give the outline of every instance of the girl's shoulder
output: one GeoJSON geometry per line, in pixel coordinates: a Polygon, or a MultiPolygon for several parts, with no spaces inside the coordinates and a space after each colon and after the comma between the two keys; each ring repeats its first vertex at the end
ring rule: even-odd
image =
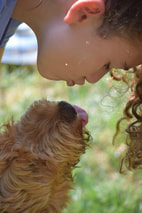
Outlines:
{"type": "Polygon", "coordinates": [[[16,4],[17,0],[0,0],[0,46],[1,48],[5,46],[5,44],[10,36],[14,33],[17,27],[21,22],[13,19],[11,19],[11,16],[16,4]]]}

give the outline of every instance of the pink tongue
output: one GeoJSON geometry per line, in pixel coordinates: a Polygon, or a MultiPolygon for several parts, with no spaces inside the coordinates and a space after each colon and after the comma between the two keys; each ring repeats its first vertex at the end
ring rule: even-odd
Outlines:
{"type": "Polygon", "coordinates": [[[87,115],[86,111],[79,107],[75,105],[73,105],[74,108],[77,112],[78,113],[81,115],[82,121],[82,126],[84,127],[88,122],[88,113],[87,115]]]}

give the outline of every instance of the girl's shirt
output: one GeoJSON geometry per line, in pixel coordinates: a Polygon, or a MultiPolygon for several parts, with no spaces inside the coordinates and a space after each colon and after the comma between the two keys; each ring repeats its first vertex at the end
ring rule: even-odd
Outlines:
{"type": "Polygon", "coordinates": [[[16,4],[17,0],[0,0],[0,48],[3,48],[7,42],[10,37],[14,34],[17,28],[21,23],[21,22],[15,19],[12,19],[11,16],[16,4]]]}

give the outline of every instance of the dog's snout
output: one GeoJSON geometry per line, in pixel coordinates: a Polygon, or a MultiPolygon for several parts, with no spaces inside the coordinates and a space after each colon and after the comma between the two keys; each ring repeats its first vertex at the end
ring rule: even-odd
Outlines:
{"type": "Polygon", "coordinates": [[[64,101],[60,101],[58,105],[59,107],[59,111],[61,118],[70,123],[71,122],[75,120],[77,116],[77,114],[76,110],[72,107],[73,106],[68,103],[64,101]]]}

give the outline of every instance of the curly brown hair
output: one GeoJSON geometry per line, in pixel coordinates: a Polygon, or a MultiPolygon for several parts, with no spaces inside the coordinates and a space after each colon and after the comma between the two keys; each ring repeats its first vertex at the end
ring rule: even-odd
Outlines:
{"type": "Polygon", "coordinates": [[[128,125],[126,129],[127,136],[126,143],[127,147],[127,151],[124,157],[121,162],[120,171],[121,172],[123,172],[123,166],[124,166],[129,170],[135,169],[142,168],[142,65],[139,66],[130,71],[126,71],[122,76],[116,76],[113,71],[114,70],[110,71],[110,73],[113,79],[117,81],[122,81],[128,84],[129,87],[131,91],[131,95],[125,107],[123,112],[124,116],[117,122],[116,132],[114,136],[113,141],[115,142],[117,137],[120,132],[120,127],[123,120],[127,120],[128,121],[128,125]],[[132,73],[133,77],[131,83],[128,81],[127,77],[126,77],[128,73],[132,73]]]}
{"type": "MultiPolygon", "coordinates": [[[[140,66],[124,72],[123,71],[123,75],[119,75],[118,72],[114,72],[115,69],[111,70],[110,73],[111,77],[116,81],[121,81],[126,83],[131,93],[131,95],[124,109],[123,116],[117,123],[116,132],[114,136],[113,141],[114,142],[119,134],[122,121],[126,120],[129,123],[126,129],[127,139],[126,138],[127,151],[124,157],[121,162],[120,171],[122,173],[124,165],[128,170],[142,168],[142,66],[140,66]],[[127,75],[127,74],[133,75],[130,80],[127,75]]],[[[103,20],[102,25],[98,28],[98,33],[101,37],[106,38],[113,36],[118,36],[122,38],[126,39],[133,43],[138,42],[142,42],[142,1],[138,0],[105,0],[105,11],[103,20]]]]}
{"type": "Polygon", "coordinates": [[[106,8],[103,22],[100,28],[99,29],[99,34],[104,37],[110,36],[116,34],[114,35],[125,37],[123,36],[127,37],[127,39],[135,40],[139,39],[141,42],[142,38],[142,1],[138,0],[106,0],[106,8]]]}

